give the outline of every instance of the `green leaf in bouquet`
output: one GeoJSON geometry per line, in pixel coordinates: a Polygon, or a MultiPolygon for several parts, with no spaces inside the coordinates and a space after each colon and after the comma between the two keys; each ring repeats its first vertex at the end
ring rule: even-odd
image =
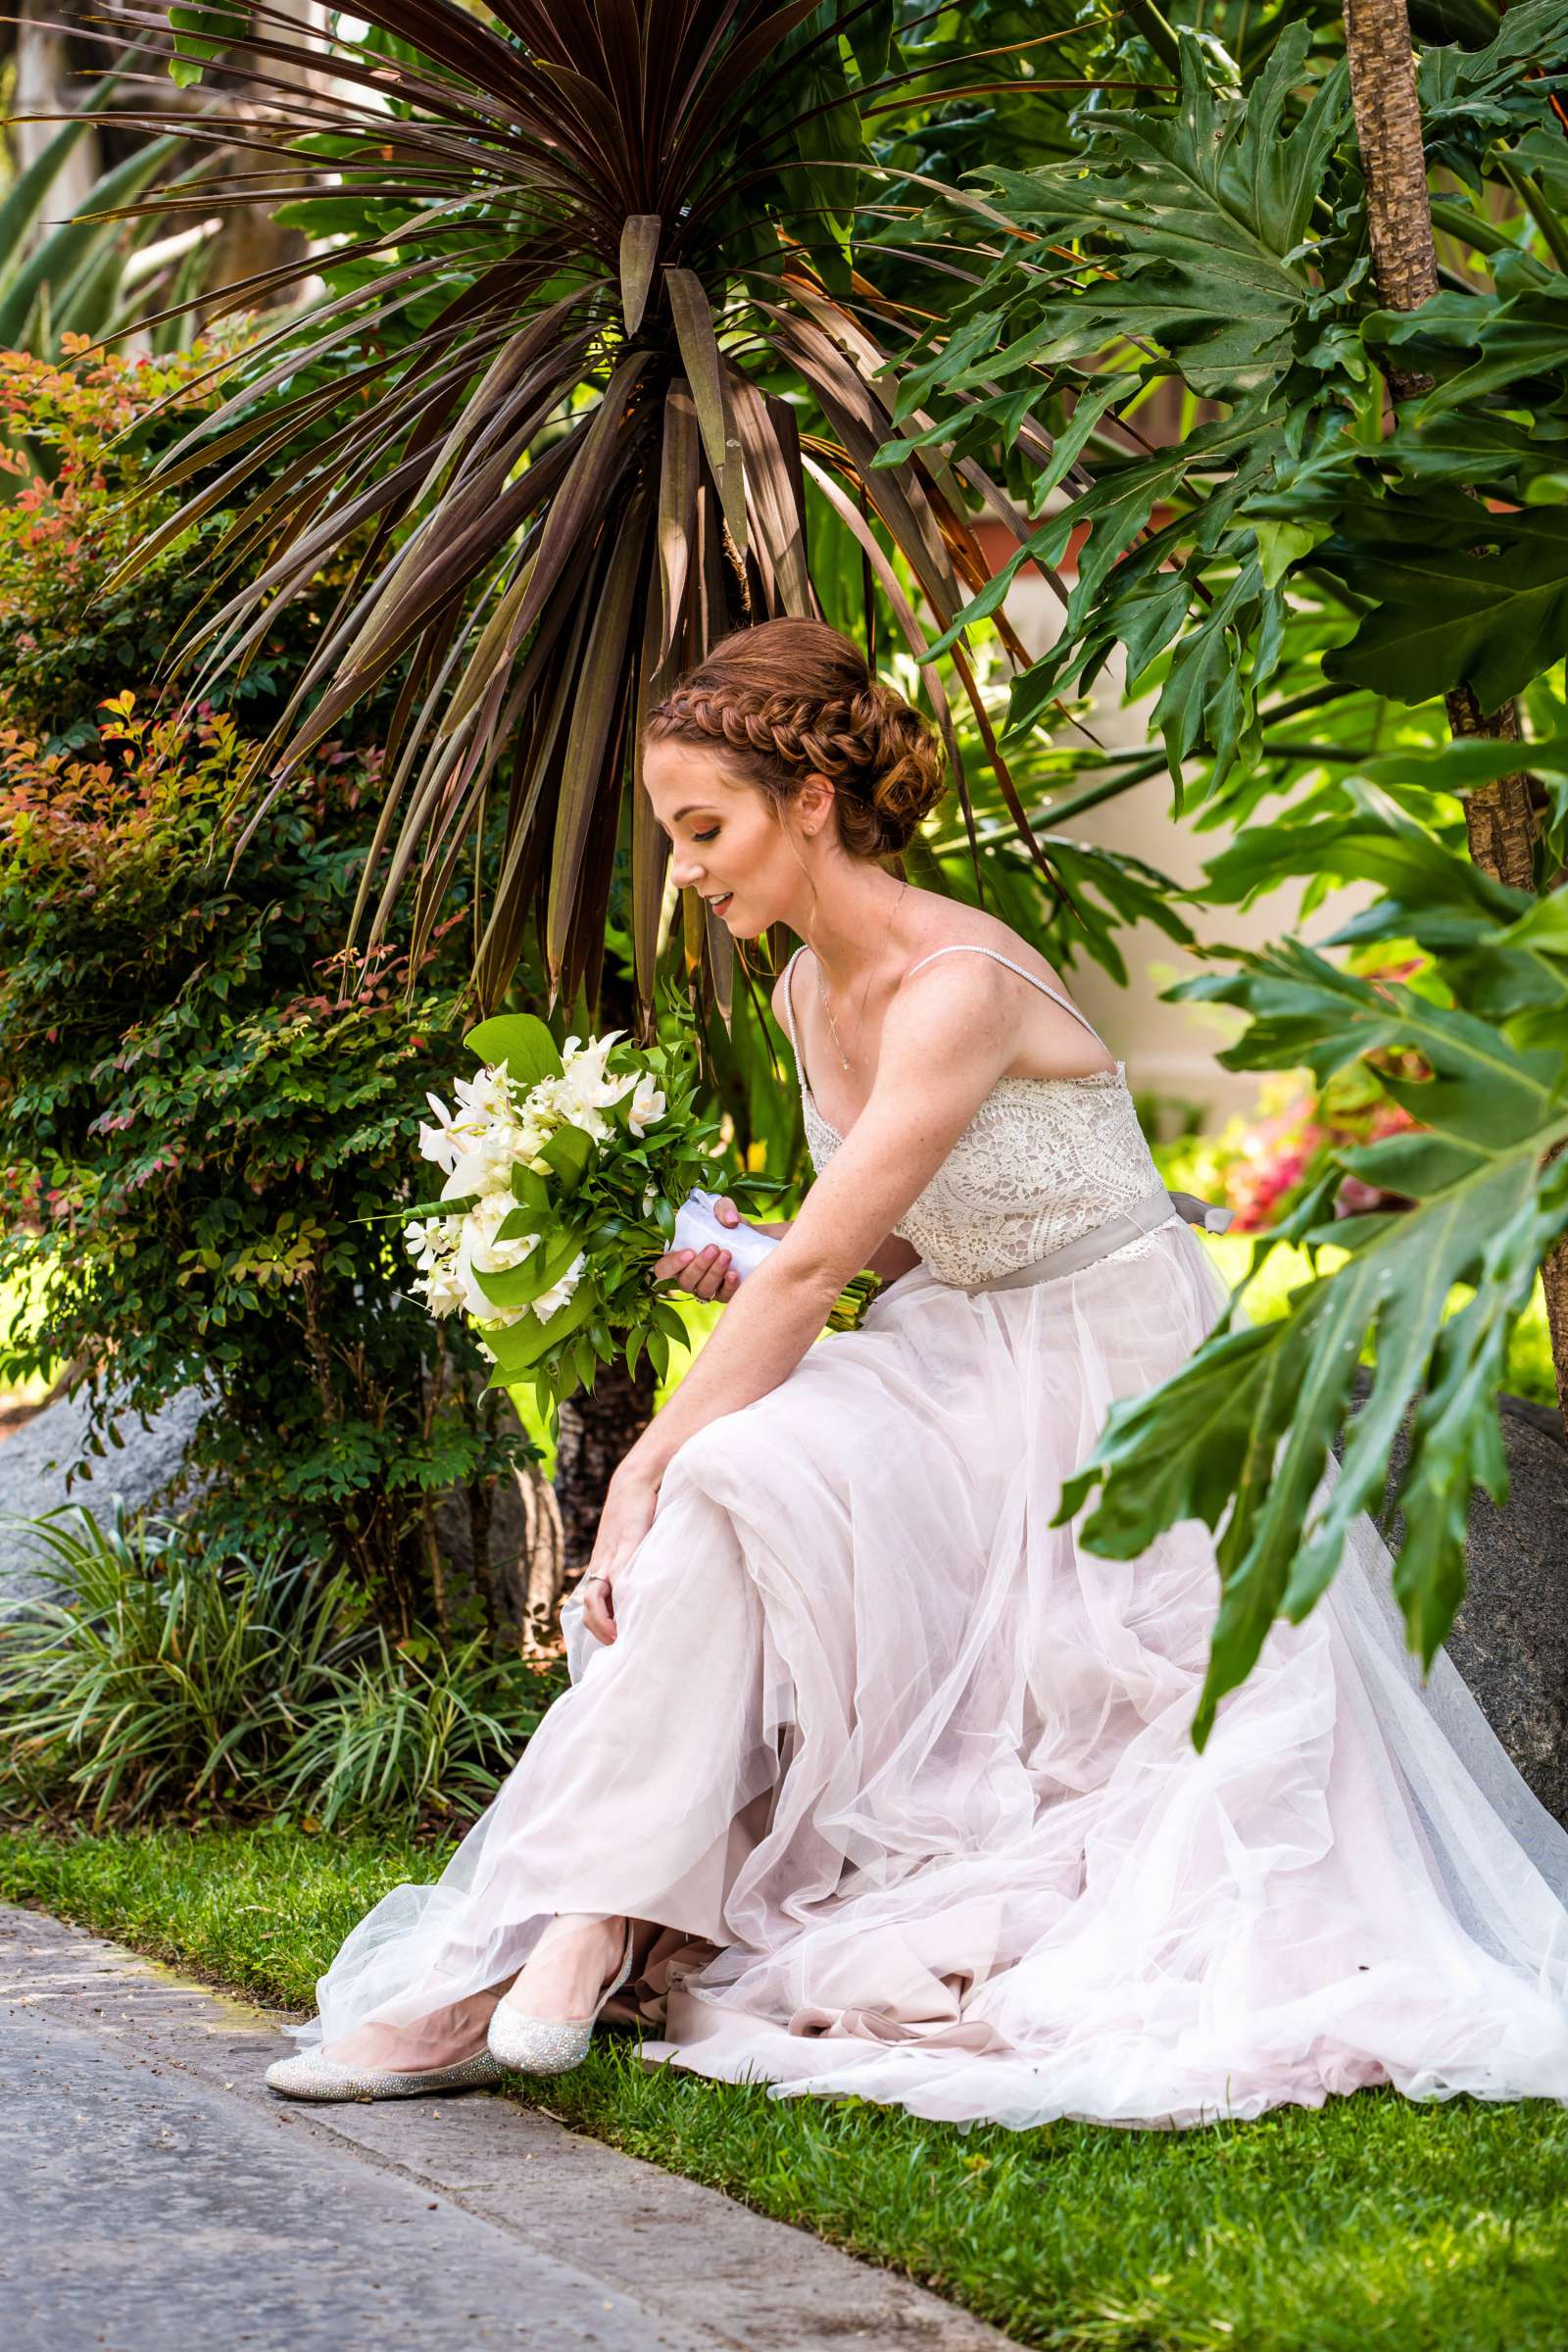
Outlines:
{"type": "Polygon", "coordinates": [[[533,1168],[519,1162],[514,1165],[511,1178],[511,1187],[514,1200],[523,1207],[537,1213],[547,1211],[552,1201],[547,1179],[533,1168]]]}
{"type": "Polygon", "coordinates": [[[506,1386],[532,1378],[534,1367],[584,1323],[600,1302],[596,1287],[585,1279],[568,1302],[545,1323],[530,1316],[489,1335],[497,1358],[488,1387],[506,1386]]]}
{"type": "Polygon", "coordinates": [[[545,1237],[520,1266],[492,1274],[473,1269],[475,1283],[493,1302],[502,1309],[528,1304],[561,1279],[577,1254],[579,1246],[575,1232],[560,1232],[545,1237]]]}
{"type": "Polygon", "coordinates": [[[540,1154],[558,1174],[561,1192],[569,1197],[578,1188],[593,1156],[594,1141],[585,1130],[569,1124],[560,1128],[543,1148],[540,1154]]]}
{"type": "Polygon", "coordinates": [[[522,1013],[492,1016],[466,1034],[465,1044],[488,1065],[504,1064],[513,1083],[526,1090],[543,1077],[560,1077],[564,1070],[561,1053],[547,1025],[535,1015],[522,1013]]]}
{"type": "Polygon", "coordinates": [[[790,1180],[746,1172],[738,1172],[726,1180],[721,1187],[744,1213],[749,1214],[777,1201],[792,1189],[790,1180]]]}
{"type": "Polygon", "coordinates": [[[462,1214],[477,1204],[480,1195],[466,1194],[449,1199],[441,1198],[424,1201],[400,1205],[392,1210],[352,1220],[365,1223],[399,1220],[405,1223],[424,1219],[444,1219],[462,1214]]]}
{"type": "Polygon", "coordinates": [[[636,1238],[636,1229],[621,1215],[611,1213],[596,1220],[589,1228],[584,1238],[584,1246],[595,1254],[636,1238]]]}
{"type": "Polygon", "coordinates": [[[495,1236],[497,1242],[508,1242],[538,1234],[542,1232],[537,1211],[520,1203],[506,1215],[495,1236]]]}

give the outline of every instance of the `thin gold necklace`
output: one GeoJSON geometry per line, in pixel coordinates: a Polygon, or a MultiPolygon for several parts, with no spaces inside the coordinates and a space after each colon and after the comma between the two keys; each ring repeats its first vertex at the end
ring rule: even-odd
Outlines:
{"type": "MultiPolygon", "coordinates": [[[[849,1057],[845,1055],[822,979],[819,959],[814,957],[818,991],[842,1067],[848,1071],[853,1065],[849,1057]]],[[[883,947],[890,935],[895,916],[907,883],[906,877],[901,884],[883,938],[883,947]]],[[[868,974],[860,1004],[859,1017],[862,1021],[872,974],[868,974]]]]}

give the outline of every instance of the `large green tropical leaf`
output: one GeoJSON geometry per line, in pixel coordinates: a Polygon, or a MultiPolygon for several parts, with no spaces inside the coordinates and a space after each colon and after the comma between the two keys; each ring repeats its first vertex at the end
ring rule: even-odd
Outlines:
{"type": "Polygon", "coordinates": [[[1414,407],[1411,423],[1424,432],[1436,417],[1501,391],[1525,392],[1531,408],[1545,416],[1564,414],[1564,359],[1568,351],[1568,284],[1561,272],[1544,268],[1525,253],[1507,250],[1495,259],[1493,288],[1464,292],[1442,292],[1413,312],[1373,314],[1362,326],[1369,347],[1394,352],[1404,367],[1417,366],[1438,379],[1414,407]]]}
{"type": "MultiPolygon", "coordinates": [[[[177,131],[147,142],[102,175],[89,192],[80,215],[50,229],[9,275],[0,296],[0,346],[30,346],[38,340],[33,328],[42,305],[46,308],[53,339],[63,327],[89,332],[104,323],[110,301],[130,251],[150,234],[151,219],[127,235],[115,211],[136,201],[178,155],[185,141],[177,131]]],[[[49,151],[59,165],[66,152],[56,140],[49,151]]]]}
{"type": "Polygon", "coordinates": [[[1420,539],[1354,535],[1343,560],[1374,606],[1350,642],[1325,658],[1327,675],[1366,685],[1408,705],[1434,700],[1461,681],[1471,684],[1484,710],[1494,710],[1554,664],[1568,636],[1568,528],[1557,507],[1479,516],[1471,503],[1456,495],[1450,508],[1428,503],[1419,518],[1420,539]]]}
{"type": "Polygon", "coordinates": [[[1277,1238],[1348,1250],[1348,1262],[1294,1293],[1286,1316],[1254,1328],[1242,1316],[1243,1284],[1201,1348],[1162,1387],[1113,1406],[1093,1457],[1063,1491],[1062,1520],[1100,1492],[1081,1532],[1090,1548],[1127,1558],[1187,1518],[1213,1528],[1224,1590],[1195,1737],[1205,1739],[1220,1695],[1245,1679],[1275,1617],[1302,1618],[1335,1573],[1354,1514],[1381,1506],[1392,1440],[1414,1399],[1409,1459],[1395,1498],[1407,1526],[1396,1582],[1413,1648],[1430,1663],[1462,1598],[1469,1503],[1477,1484],[1501,1502],[1508,1483],[1494,1407],[1510,1332],[1528,1301],[1542,1258],[1568,1228],[1568,1156],[1546,1157],[1568,1130],[1568,933],[1541,923],[1536,901],[1494,882],[1422,832],[1378,793],[1366,790],[1336,840],[1245,836],[1210,872],[1215,896],[1242,898],[1288,871],[1315,872],[1325,852],[1339,870],[1392,886],[1355,936],[1416,939],[1432,956],[1422,987],[1361,978],[1295,940],[1259,952],[1223,951],[1237,968],[1180,984],[1172,999],[1233,1004],[1251,1015],[1250,1029],[1221,1058],[1231,1068],[1307,1067],[1319,1081],[1366,1056],[1419,1055],[1430,1076],[1404,1077],[1392,1057],[1375,1065],[1385,1090],[1419,1125],[1341,1154],[1333,1171],[1254,1252],[1254,1269],[1277,1238]],[[1317,1496],[1366,1342],[1377,1348],[1371,1396],[1348,1430],[1340,1477],[1317,1496]],[[1345,1172],[1409,1200],[1408,1210],[1335,1219],[1332,1199],[1345,1172]],[[1474,1285],[1471,1302],[1448,1313],[1454,1284],[1474,1285]]]}
{"type": "Polygon", "coordinates": [[[1302,248],[1327,161],[1348,121],[1348,95],[1344,66],[1325,76],[1303,110],[1285,118],[1313,34],[1305,22],[1290,27],[1247,94],[1212,86],[1212,58],[1193,35],[1182,35],[1180,95],[1170,112],[1132,110],[1091,118],[1083,169],[1066,165],[1024,175],[1001,168],[981,176],[987,195],[1007,218],[1057,245],[1106,238],[1118,251],[1118,268],[1044,304],[1030,338],[1007,355],[1013,368],[1027,359],[1074,362],[1093,358],[1108,341],[1146,336],[1175,354],[1195,392],[1225,396],[1245,395],[1276,379],[1291,363],[1296,324],[1312,292],[1302,248]]]}
{"type": "Polygon", "coordinates": [[[1013,237],[905,385],[895,410],[901,424],[926,401],[936,422],[888,446],[887,461],[966,420],[1019,439],[1051,418],[1051,435],[1032,451],[1030,513],[1048,518],[935,645],[937,654],[989,612],[1026,561],[1052,569],[1077,549],[1077,571],[1060,635],[1014,686],[1008,740],[1032,728],[1066,691],[1088,689],[1119,650],[1130,687],[1163,664],[1156,721],[1175,780],[1194,752],[1212,755],[1211,792],[1258,742],[1257,707],[1272,678],[1285,620],[1289,544],[1272,520],[1260,532],[1251,508],[1315,429],[1297,383],[1323,263],[1311,235],[1330,163],[1350,122],[1343,66],[1310,79],[1304,69],[1313,34],[1305,24],[1286,29],[1247,92],[1217,80],[1214,51],[1185,33],[1178,44],[1181,83],[1173,105],[1106,109],[1086,120],[1087,155],[1028,172],[993,169],[979,174],[991,218],[1013,237]],[[1126,421],[1152,377],[1175,368],[1194,393],[1230,401],[1166,447],[1153,449],[1126,421]],[[1081,266],[1050,273],[1034,259],[1041,246],[1081,266]]]}
{"type": "MultiPolygon", "coordinates": [[[[1328,692],[1421,703],[1469,687],[1489,710],[1552,664],[1568,614],[1560,511],[1568,492],[1568,336],[1556,231],[1538,189],[1530,218],[1558,266],[1516,247],[1518,166],[1496,143],[1539,133],[1568,77],[1530,62],[1551,10],[1519,9],[1485,51],[1428,51],[1421,64],[1436,150],[1516,205],[1512,237],[1475,216],[1493,275],[1455,276],[1419,311],[1395,315],[1373,307],[1359,157],[1344,72],[1316,25],[1285,21],[1262,68],[1243,80],[1213,37],[1179,36],[1180,90],[1086,116],[1084,155],[1034,170],[976,172],[992,252],[906,377],[889,462],[935,435],[995,428],[1036,477],[1028,511],[1046,518],[1007,567],[956,616],[938,652],[985,614],[1024,562],[1054,566],[1079,554],[1064,628],[1012,691],[1009,749],[1074,687],[1082,693],[1119,656],[1131,690],[1158,686],[1156,720],[1180,806],[1193,760],[1207,760],[1206,794],[1250,795],[1289,630],[1310,600],[1328,692]],[[1136,423],[1152,390],[1174,372],[1191,397],[1183,433],[1151,450],[1136,423]],[[1427,379],[1385,433],[1380,368],[1427,379]]],[[[964,216],[950,198],[933,207],[925,231],[961,227],[964,216]]]]}

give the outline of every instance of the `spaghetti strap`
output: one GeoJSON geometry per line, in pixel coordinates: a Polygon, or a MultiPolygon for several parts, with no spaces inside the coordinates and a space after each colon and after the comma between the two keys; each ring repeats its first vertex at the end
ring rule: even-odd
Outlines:
{"type": "Polygon", "coordinates": [[[798,1078],[805,1084],[793,1005],[792,979],[793,968],[805,943],[803,941],[794,951],[783,968],[783,993],[786,1022],[792,1050],[797,1067],[798,1078]]]}
{"type": "Polygon", "coordinates": [[[975,952],[989,956],[1004,965],[1044,992],[1065,1009],[1087,1029],[1103,1051],[1108,1052],[1086,1016],[1059,992],[1000,953],[977,943],[955,943],[938,949],[909,968],[906,978],[938,956],[956,952],[975,952]]]}

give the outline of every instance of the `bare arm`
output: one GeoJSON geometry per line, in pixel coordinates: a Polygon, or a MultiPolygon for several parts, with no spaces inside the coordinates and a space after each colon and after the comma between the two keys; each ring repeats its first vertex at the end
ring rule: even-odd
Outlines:
{"type": "MultiPolygon", "coordinates": [[[[739,1287],[739,1277],[733,1272],[730,1252],[715,1243],[697,1250],[672,1249],[661,1254],[650,1270],[654,1281],[671,1280],[688,1295],[706,1301],[728,1303],[739,1287]]],[[[918,1262],[918,1254],[909,1244],[889,1233],[866,1258],[866,1268],[883,1281],[894,1279],[918,1262]]],[[[786,978],[782,972],[775,978],[770,1001],[775,1020],[786,1033],[790,1027],[785,1000],[786,978]]],[[[740,1209],[728,1196],[716,1196],[713,1210],[720,1225],[733,1226],[742,1222],[740,1209]]],[[[794,1219],[769,1220],[748,1219],[749,1229],[780,1239],[792,1230],[794,1219]]]]}
{"type": "Polygon", "coordinates": [[[776,1249],[740,1288],[677,1391],[629,1451],[610,1481],[589,1566],[580,1583],[586,1628],[602,1642],[618,1639],[613,1592],[616,1578],[652,1524],[664,1470],[682,1444],[712,1420],[765,1395],[787,1377],[818,1335],[844,1283],[873,1259],[904,1248],[891,1233],[932,1177],[1014,1054],[1018,1010],[1007,1008],[996,967],[985,958],[961,958],[906,978],[885,1016],[872,1097],[776,1249]]]}
{"type": "Polygon", "coordinates": [[[1017,1007],[1008,1005],[994,966],[979,957],[907,980],[888,1008],[880,1044],[876,1082],[868,1102],[767,1260],[743,1283],[678,1390],[629,1451],[615,1477],[657,1487],[679,1445],[710,1421],[766,1394],[788,1376],[819,1334],[844,1284],[891,1246],[892,1231],[937,1171],[1014,1053],[1017,1007]]]}

